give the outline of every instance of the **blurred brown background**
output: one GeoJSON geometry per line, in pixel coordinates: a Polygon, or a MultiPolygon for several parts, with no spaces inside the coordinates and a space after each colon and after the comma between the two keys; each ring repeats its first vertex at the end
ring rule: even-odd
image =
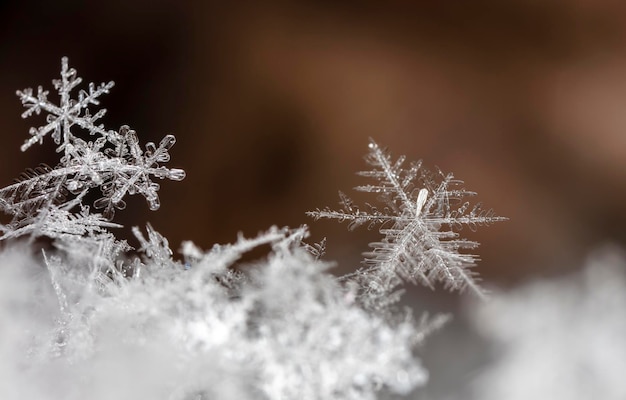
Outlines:
{"type": "Polygon", "coordinates": [[[606,241],[625,242],[626,194],[626,3],[607,0],[567,1],[555,0],[447,2],[397,1],[325,2],[198,2],[141,0],[94,2],[60,0],[3,3],[0,7],[0,123],[3,138],[0,150],[0,184],[6,185],[24,169],[43,161],[54,164],[56,158],[50,141],[21,155],[18,150],[30,127],[43,121],[19,119],[22,109],[14,90],[41,85],[50,90],[60,70],[60,59],[65,54],[86,82],[116,81],[116,87],[101,103],[109,111],[103,122],[111,129],[129,123],[145,142],[175,132],[179,142],[172,150],[172,166],[185,168],[189,176],[181,183],[162,182],[162,210],[150,214],[144,201],[137,198],[119,218],[130,226],[152,222],[176,250],[181,240],[190,239],[206,249],[216,242],[231,242],[239,230],[250,236],[272,225],[311,225],[315,241],[327,235],[329,259],[345,259],[351,268],[377,232],[348,233],[342,224],[310,221],[303,212],[337,203],[337,189],[347,191],[364,181],[353,173],[363,168],[368,136],[389,147],[395,155],[403,154],[453,173],[479,194],[480,200],[511,221],[464,234],[482,243],[480,272],[487,281],[512,282],[530,275],[549,275],[561,266],[576,265],[589,248],[606,241]]]}

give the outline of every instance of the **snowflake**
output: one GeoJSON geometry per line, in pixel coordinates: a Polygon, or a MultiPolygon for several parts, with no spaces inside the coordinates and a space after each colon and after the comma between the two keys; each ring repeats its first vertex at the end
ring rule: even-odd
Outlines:
{"type": "MultiPolygon", "coordinates": [[[[82,199],[92,189],[99,188],[102,196],[94,202],[95,209],[103,209],[102,216],[105,220],[111,220],[116,209],[124,209],[126,205],[123,199],[127,194],[141,194],[147,201],[151,210],[157,210],[160,205],[158,195],[159,185],[152,181],[153,177],[180,181],[186,176],[182,169],[169,168],[159,165],[170,161],[169,150],[175,143],[175,136],[166,135],[158,145],[147,143],[144,150],[140,148],[136,132],[127,126],[122,126],[119,131],[105,129],[96,123],[105,113],[106,109],[99,109],[92,115],[88,106],[100,104],[98,98],[113,88],[113,81],[96,86],[92,83],[88,85],[88,90],[79,90],[77,98],[73,99],[71,93],[82,81],[73,68],[69,68],[67,58],[62,58],[61,78],[52,82],[60,97],[60,104],[56,105],[48,99],[49,92],[38,86],[36,96],[31,88],[16,92],[26,109],[22,115],[23,119],[42,112],[47,114],[45,125],[30,129],[31,137],[20,147],[24,151],[34,144],[43,142],[44,137],[50,133],[59,153],[64,153],[55,169],[43,164],[22,174],[17,182],[0,190],[0,209],[13,217],[9,225],[0,227],[4,234],[2,238],[15,237],[27,232],[36,234],[38,230],[31,227],[45,222],[41,221],[51,215],[59,216],[59,210],[67,212],[77,206],[83,206],[82,199]],[[88,133],[84,139],[76,135],[75,128],[88,133]]],[[[63,225],[57,224],[56,230],[64,231],[63,225]]],[[[71,225],[63,224],[69,229],[74,229],[71,225]]]]}
{"type": "Polygon", "coordinates": [[[38,128],[31,127],[30,131],[31,137],[22,146],[20,150],[24,151],[37,142],[42,143],[45,136],[52,131],[52,137],[56,144],[60,144],[59,150],[66,150],[66,155],[71,152],[71,146],[75,138],[70,129],[73,125],[77,125],[86,130],[92,135],[98,134],[104,137],[110,136],[116,140],[117,134],[113,131],[106,131],[102,125],[95,125],[96,121],[105,115],[106,110],[102,109],[91,115],[88,108],[90,104],[99,105],[98,97],[109,92],[115,82],[102,83],[97,87],[91,82],[87,91],[79,90],[78,99],[72,99],[70,93],[75,88],[82,82],[82,78],[76,76],[76,70],[68,67],[68,57],[62,57],[61,79],[53,80],[53,84],[60,97],[61,104],[57,106],[48,100],[49,91],[44,91],[41,85],[38,88],[36,97],[31,87],[17,93],[27,110],[23,112],[22,118],[26,118],[36,114],[40,114],[42,110],[48,113],[47,124],[38,128]]]}
{"type": "Polygon", "coordinates": [[[393,301],[390,292],[404,280],[419,282],[432,288],[435,282],[443,282],[446,288],[460,290],[468,287],[478,294],[484,293],[469,268],[475,265],[478,256],[458,252],[460,250],[477,248],[478,243],[460,238],[456,230],[467,225],[470,229],[506,219],[494,215],[492,210],[484,210],[479,203],[470,208],[470,204],[462,199],[476,194],[461,188],[462,181],[455,179],[452,174],[444,174],[438,170],[434,173],[423,168],[420,162],[411,163],[408,169],[403,167],[405,157],[401,156],[394,162],[387,151],[371,140],[366,161],[373,169],[357,173],[362,176],[375,179],[378,183],[355,187],[357,191],[375,193],[384,205],[383,210],[366,203],[366,210],[361,209],[345,194],[339,192],[342,208],[337,211],[327,208],[307,213],[316,219],[326,218],[349,222],[349,230],[365,224],[370,227],[379,226],[384,237],[381,241],[369,244],[373,251],[366,253],[365,267],[351,276],[360,281],[368,281],[368,297],[386,301],[393,301]]]}

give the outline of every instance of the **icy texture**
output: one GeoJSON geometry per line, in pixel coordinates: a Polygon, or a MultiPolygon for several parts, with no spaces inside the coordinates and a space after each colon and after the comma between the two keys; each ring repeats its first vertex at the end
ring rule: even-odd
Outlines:
{"type": "MultiPolygon", "coordinates": [[[[1,227],[0,289],[0,398],[57,400],[142,399],[185,400],[228,399],[375,399],[383,392],[405,395],[426,381],[427,375],[413,351],[426,335],[445,321],[444,317],[414,322],[409,313],[390,308],[375,313],[356,300],[367,280],[338,280],[327,271],[329,265],[321,260],[325,243],[310,245],[302,241],[309,234],[305,226],[296,230],[273,228],[251,239],[240,236],[234,244],[218,245],[205,252],[190,242],[182,243],[183,262],[175,259],[166,239],[148,224],[145,232],[133,228],[138,244],[135,253],[126,241],[117,239],[109,229],[120,226],[110,220],[115,209],[123,208],[125,194],[143,194],[152,210],[158,208],[157,185],[151,178],[183,179],[184,171],[159,165],[167,161],[175,137],[167,135],[158,146],[148,143],[142,151],[135,132],[125,126],[114,132],[95,124],[105,111],[88,112],[114,84],[91,85],[71,100],[70,92],[82,82],[63,58],[61,79],[53,82],[61,99],[59,107],[49,101],[47,90],[17,92],[26,108],[25,117],[45,111],[48,123],[32,130],[23,150],[51,135],[62,158],[55,168],[44,166],[24,172],[19,182],[0,190],[0,209],[12,219],[1,227]],[[102,194],[94,207],[104,209],[103,214],[92,213],[82,199],[95,188],[102,194]],[[251,263],[242,263],[241,257],[254,250],[266,249],[267,255],[251,263]],[[52,246],[37,250],[37,236],[52,238],[52,246]],[[21,247],[13,239],[23,236],[31,239],[21,247]],[[82,138],[75,136],[75,129],[87,134],[82,138]]],[[[420,208],[433,207],[423,195],[420,208]]]]}
{"type": "Polygon", "coordinates": [[[626,398],[626,254],[614,248],[605,248],[591,258],[585,270],[576,275],[556,280],[534,282],[507,294],[495,295],[490,302],[481,304],[475,315],[474,321],[478,330],[495,344],[495,360],[483,373],[476,385],[475,400],[506,399],[512,400],[523,399],[581,400],[592,399],[617,400],[626,398]]]}
{"type": "Polygon", "coordinates": [[[425,382],[427,376],[411,350],[422,337],[417,325],[409,319],[393,323],[364,311],[326,270],[328,266],[305,251],[299,241],[307,232],[303,229],[292,231],[275,228],[252,239],[241,238],[232,245],[216,246],[207,253],[188,243],[184,252],[191,266],[188,270],[167,256],[170,252],[161,236],[149,228],[148,239],[142,238],[145,255],[142,261],[133,260],[134,278],[99,274],[99,268],[77,268],[58,256],[46,256],[49,282],[44,271],[33,261],[5,251],[0,282],[0,315],[3,321],[0,336],[3,352],[1,398],[72,399],[148,398],[155,399],[375,399],[378,391],[384,388],[396,393],[406,393],[425,382]],[[231,268],[244,253],[264,244],[273,246],[267,261],[253,268],[251,274],[235,273],[231,268]]]}
{"type": "MultiPolygon", "coordinates": [[[[49,225],[48,218],[56,218],[55,229],[63,233],[65,225],[58,223],[60,219],[75,220],[89,213],[89,209],[83,206],[82,199],[92,189],[99,188],[101,197],[94,203],[95,208],[103,210],[102,216],[94,215],[88,225],[106,225],[105,220],[111,220],[116,209],[125,209],[124,197],[128,194],[140,194],[145,197],[152,211],[160,207],[158,195],[159,184],[153,182],[151,178],[182,180],[186,174],[181,169],[170,169],[159,165],[170,161],[168,150],[176,143],[173,135],[166,135],[158,145],[147,143],[144,151],[140,148],[136,133],[127,126],[122,126],[119,131],[105,130],[103,126],[95,124],[105,113],[106,109],[99,109],[92,115],[88,106],[97,106],[101,95],[107,93],[113,86],[113,82],[103,83],[96,87],[93,83],[88,85],[88,90],[79,90],[77,98],[73,99],[71,93],[83,80],[76,75],[76,70],[69,68],[67,58],[62,58],[61,79],[52,82],[60,97],[60,104],[56,105],[48,99],[49,92],[38,86],[36,95],[31,88],[16,92],[26,109],[21,117],[26,118],[42,112],[46,114],[46,124],[38,128],[31,128],[30,137],[22,147],[23,152],[34,144],[39,143],[49,134],[57,145],[57,152],[63,153],[59,163],[54,169],[44,165],[28,170],[21,175],[17,182],[0,190],[0,210],[12,216],[11,223],[2,227],[3,238],[20,236],[25,234],[40,235],[40,226],[49,225]],[[72,215],[72,210],[80,207],[80,215],[72,215]],[[77,132],[83,133],[81,138],[77,132]]],[[[68,224],[67,231],[73,231],[77,224],[68,224]]]]}
{"type": "Polygon", "coordinates": [[[462,188],[462,181],[455,179],[452,174],[444,174],[438,170],[434,173],[424,169],[419,161],[404,168],[404,155],[394,161],[387,151],[371,140],[366,161],[373,169],[359,172],[359,175],[374,179],[377,183],[355,187],[357,191],[375,193],[383,206],[382,210],[366,202],[365,209],[358,208],[348,196],[339,192],[342,208],[337,211],[327,208],[308,213],[311,217],[335,219],[341,222],[348,221],[350,230],[362,225],[379,226],[384,239],[369,245],[372,249],[366,256],[364,267],[351,277],[367,287],[365,299],[376,307],[393,300],[393,291],[404,280],[433,287],[436,282],[442,282],[448,289],[461,290],[468,287],[478,294],[483,293],[471,269],[475,264],[477,256],[460,251],[477,248],[478,243],[460,238],[456,231],[465,225],[474,231],[478,227],[505,219],[494,215],[492,211],[482,209],[480,203],[473,206],[463,199],[476,194],[462,188]]]}

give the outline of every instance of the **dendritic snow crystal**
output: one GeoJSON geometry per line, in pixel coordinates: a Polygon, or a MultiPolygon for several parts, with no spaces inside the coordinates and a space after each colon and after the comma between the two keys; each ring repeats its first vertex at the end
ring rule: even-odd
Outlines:
{"type": "Polygon", "coordinates": [[[421,161],[412,163],[404,168],[404,155],[394,161],[388,152],[371,139],[366,162],[373,168],[357,174],[376,180],[374,184],[359,186],[354,190],[376,194],[383,205],[382,210],[368,203],[363,211],[345,194],[339,192],[341,208],[337,211],[327,208],[308,213],[311,217],[335,219],[341,222],[348,221],[350,230],[362,225],[379,226],[384,239],[369,245],[373,249],[366,254],[363,268],[350,277],[358,280],[367,287],[366,300],[378,298],[377,302],[387,302],[394,289],[404,280],[420,283],[432,288],[436,282],[441,282],[449,289],[461,290],[468,287],[478,294],[483,293],[470,268],[474,266],[477,256],[460,251],[478,247],[477,242],[460,238],[457,232],[463,225],[473,230],[480,226],[506,219],[494,215],[492,210],[484,210],[479,202],[472,207],[464,198],[477,194],[462,188],[462,181],[455,179],[452,174],[444,174],[438,170],[434,173],[422,167],[421,161]]]}
{"type": "Polygon", "coordinates": [[[3,238],[46,234],[39,229],[53,218],[54,228],[60,233],[75,233],[76,222],[81,219],[84,226],[110,226],[104,221],[112,219],[115,209],[125,209],[124,197],[128,194],[140,194],[145,197],[152,211],[160,207],[158,194],[159,184],[152,181],[152,177],[163,179],[181,180],[186,176],[182,169],[171,169],[161,165],[171,159],[168,152],[175,142],[175,136],[166,135],[158,146],[153,143],[146,144],[145,151],[141,149],[136,133],[127,126],[122,126],[119,131],[107,130],[96,122],[105,114],[106,109],[97,109],[93,115],[88,107],[99,105],[99,97],[113,88],[113,82],[103,83],[97,86],[90,82],[87,91],[80,89],[76,98],[72,98],[72,92],[83,82],[74,69],[69,67],[67,58],[62,58],[61,79],[52,80],[60,98],[58,106],[48,98],[49,92],[39,86],[36,93],[30,88],[16,92],[26,109],[21,117],[25,118],[42,113],[46,113],[46,124],[30,130],[30,137],[21,148],[23,152],[36,143],[42,143],[45,137],[50,135],[62,156],[58,165],[54,168],[44,165],[25,171],[15,183],[0,190],[0,210],[12,217],[11,223],[2,227],[3,238]],[[100,189],[100,198],[94,202],[95,209],[103,209],[102,217],[89,214],[89,210],[81,201],[91,189],[100,189]],[[81,214],[71,214],[73,209],[81,207],[81,214]],[[90,215],[89,222],[84,218],[90,215]]]}

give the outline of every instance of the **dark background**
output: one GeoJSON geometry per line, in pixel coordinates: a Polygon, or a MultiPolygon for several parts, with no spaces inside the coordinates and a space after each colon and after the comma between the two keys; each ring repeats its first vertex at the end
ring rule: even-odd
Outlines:
{"type": "Polygon", "coordinates": [[[177,249],[181,240],[189,239],[206,249],[216,242],[231,242],[240,230],[249,236],[272,225],[311,225],[315,241],[328,236],[329,258],[343,260],[342,269],[354,268],[376,232],[349,233],[335,222],[312,222],[304,211],[337,204],[337,189],[349,190],[364,181],[353,173],[362,169],[369,136],[393,151],[455,173],[488,206],[511,221],[464,234],[482,243],[480,272],[488,282],[511,283],[530,276],[547,275],[578,265],[586,251],[606,241],[625,243],[626,208],[626,4],[605,0],[571,2],[558,0],[446,2],[397,1],[325,2],[197,2],[145,0],[96,2],[62,1],[5,2],[0,8],[0,132],[0,185],[9,184],[22,170],[42,162],[57,163],[50,139],[23,154],[18,151],[30,128],[43,120],[20,120],[22,109],[14,90],[40,85],[52,90],[51,80],[58,77],[61,57],[67,55],[85,82],[116,81],[112,94],[102,97],[102,105],[109,111],[104,121],[108,129],[130,124],[144,143],[174,132],[178,140],[169,166],[186,168],[188,176],[182,183],[162,182],[160,211],[151,213],[142,199],[135,199],[118,218],[129,227],[150,221],[177,249]]]}

